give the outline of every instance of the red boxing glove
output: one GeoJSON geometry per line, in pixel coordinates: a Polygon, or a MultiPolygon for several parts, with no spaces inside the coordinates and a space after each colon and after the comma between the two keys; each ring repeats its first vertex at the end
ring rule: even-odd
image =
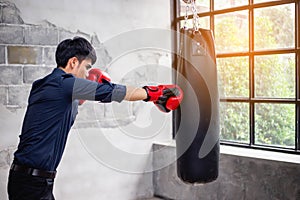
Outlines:
{"type": "Polygon", "coordinates": [[[89,74],[87,78],[87,79],[93,81],[100,83],[109,82],[111,82],[111,79],[107,73],[102,71],[101,70],[96,68],[93,68],[89,70],[89,74]]]}
{"type": "Polygon", "coordinates": [[[171,110],[175,110],[180,104],[183,98],[183,92],[179,86],[175,85],[160,85],[156,86],[146,86],[142,87],[146,90],[147,94],[147,99],[143,100],[145,101],[153,101],[156,106],[163,112],[170,112],[171,110]]]}
{"type": "MultiPolygon", "coordinates": [[[[87,79],[93,81],[100,83],[111,82],[111,79],[109,75],[105,72],[104,72],[97,68],[93,68],[89,70],[89,74],[87,78],[87,79]]],[[[86,101],[84,100],[80,100],[79,103],[79,105],[81,105],[86,101]]]]}

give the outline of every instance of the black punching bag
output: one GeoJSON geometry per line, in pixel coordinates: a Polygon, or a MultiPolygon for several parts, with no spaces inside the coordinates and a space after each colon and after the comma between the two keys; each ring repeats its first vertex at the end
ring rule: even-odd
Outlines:
{"type": "Polygon", "coordinates": [[[179,178],[185,182],[190,183],[205,183],[213,181],[218,178],[219,160],[219,99],[217,81],[216,56],[215,57],[214,39],[210,30],[200,29],[196,31],[193,29],[181,29],[180,34],[180,50],[178,58],[177,75],[175,82],[184,90],[184,98],[179,109],[174,111],[174,127],[176,142],[177,164],[177,173],[179,178]]]}

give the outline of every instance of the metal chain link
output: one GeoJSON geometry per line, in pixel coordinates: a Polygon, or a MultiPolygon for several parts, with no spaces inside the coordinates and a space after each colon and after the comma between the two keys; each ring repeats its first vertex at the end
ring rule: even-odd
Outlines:
{"type": "Polygon", "coordinates": [[[196,0],[184,0],[184,1],[186,4],[186,12],[184,18],[185,19],[184,24],[184,28],[187,28],[188,14],[188,12],[190,8],[190,3],[191,5],[193,16],[193,25],[194,31],[198,31],[200,26],[198,13],[197,11],[196,0]]]}
{"type": "Polygon", "coordinates": [[[189,9],[189,4],[186,4],[186,10],[184,18],[185,19],[184,22],[184,29],[187,29],[188,13],[189,9]]]}
{"type": "Polygon", "coordinates": [[[199,18],[196,5],[196,0],[193,0],[191,4],[192,4],[193,20],[193,25],[194,31],[198,31],[199,29],[199,18]]]}

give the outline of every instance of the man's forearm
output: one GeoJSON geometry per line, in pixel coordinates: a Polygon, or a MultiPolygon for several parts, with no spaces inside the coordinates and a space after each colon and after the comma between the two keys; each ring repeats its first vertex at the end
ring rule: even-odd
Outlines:
{"type": "Polygon", "coordinates": [[[141,88],[137,88],[130,86],[126,86],[126,95],[124,99],[128,101],[132,101],[145,100],[147,97],[147,93],[145,89],[141,88]]]}

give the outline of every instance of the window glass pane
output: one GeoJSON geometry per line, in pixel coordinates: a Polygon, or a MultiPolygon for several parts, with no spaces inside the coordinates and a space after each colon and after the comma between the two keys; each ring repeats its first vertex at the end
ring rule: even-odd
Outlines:
{"type": "Polygon", "coordinates": [[[239,141],[237,142],[249,143],[249,104],[245,103],[227,103],[221,102],[220,105],[220,125],[221,131],[220,138],[224,140],[239,141]]]}
{"type": "Polygon", "coordinates": [[[214,3],[214,9],[217,10],[228,8],[236,7],[244,5],[248,5],[248,0],[218,0],[214,1],[215,5],[214,3]]]}
{"type": "Polygon", "coordinates": [[[270,145],[281,146],[287,147],[294,148],[295,144],[295,105],[287,104],[267,104],[264,103],[260,104],[255,104],[255,143],[258,144],[270,145]]]}
{"type": "MultiPolygon", "coordinates": [[[[199,13],[208,12],[210,9],[210,0],[196,0],[197,12],[199,13]]],[[[186,14],[186,9],[188,14],[189,15],[193,14],[191,4],[187,4],[182,0],[180,0],[180,16],[185,16],[186,14]]]]}
{"type": "Polygon", "coordinates": [[[230,58],[218,58],[217,61],[219,80],[219,86],[220,96],[223,97],[249,97],[249,61],[248,57],[234,57],[230,58]]]}
{"type": "Polygon", "coordinates": [[[217,15],[215,17],[215,37],[216,49],[217,53],[233,52],[248,51],[249,49],[249,40],[248,15],[248,11],[241,11],[237,12],[232,12],[227,14],[217,15]]]}
{"type": "MultiPolygon", "coordinates": [[[[207,17],[200,17],[198,23],[199,21],[199,28],[210,29],[210,21],[209,19],[211,18],[207,17]]],[[[186,27],[189,28],[193,28],[193,21],[194,20],[190,19],[188,21],[187,19],[186,27]]],[[[185,23],[185,20],[181,20],[183,21],[180,21],[180,28],[184,27],[185,23]]]]}
{"type": "Polygon", "coordinates": [[[255,65],[254,69],[255,79],[255,93],[256,97],[284,98],[295,98],[295,54],[281,54],[277,55],[255,56],[255,65]]]}
{"type": "Polygon", "coordinates": [[[294,4],[289,4],[287,5],[283,5],[270,7],[266,8],[256,9],[254,11],[254,28],[255,32],[254,41],[255,50],[267,49],[284,48],[295,47],[295,13],[294,4]]]}

